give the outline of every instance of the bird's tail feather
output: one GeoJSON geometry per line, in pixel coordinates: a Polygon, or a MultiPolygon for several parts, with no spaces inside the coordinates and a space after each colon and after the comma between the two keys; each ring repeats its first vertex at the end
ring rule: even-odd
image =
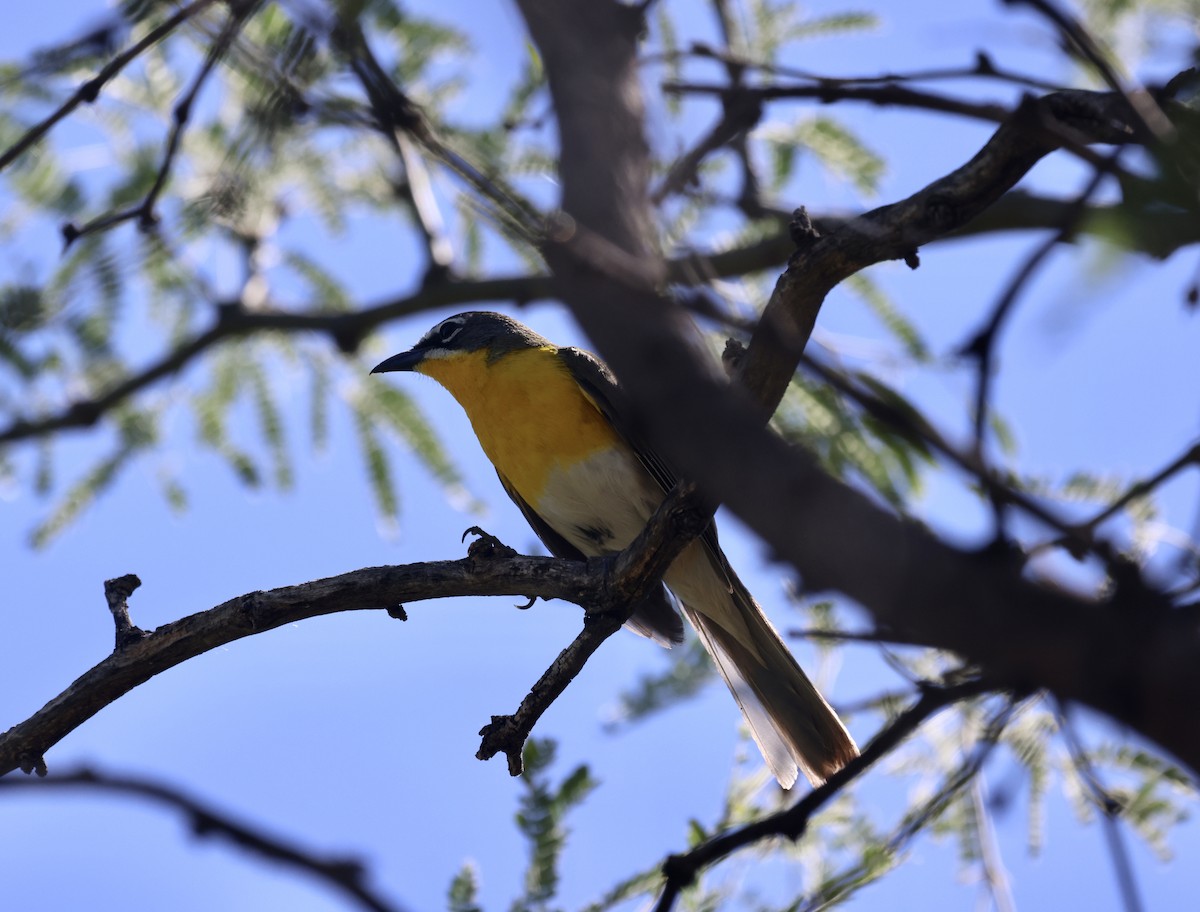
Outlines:
{"type": "Polygon", "coordinates": [[[735,604],[742,623],[739,637],[727,630],[713,615],[718,613],[685,605],[685,614],[697,631],[748,722],[753,737],[774,776],[783,788],[790,788],[802,772],[814,788],[856,756],[858,749],[839,718],[808,678],[756,602],[726,564],[731,599],[735,604]]]}

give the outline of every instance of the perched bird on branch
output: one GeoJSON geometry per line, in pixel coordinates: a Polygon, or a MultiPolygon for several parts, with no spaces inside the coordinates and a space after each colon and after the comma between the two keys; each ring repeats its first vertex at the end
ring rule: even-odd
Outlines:
{"type": "MultiPolygon", "coordinates": [[[[676,481],[670,468],[634,436],[622,393],[608,368],[586,351],[558,347],[514,319],[492,312],[466,312],[441,321],[410,350],[383,361],[371,372],[414,371],[437,380],[463,407],[503,486],[549,550],[558,557],[574,559],[615,554],[633,542],[676,481]]],[[[770,769],[783,788],[790,788],[801,772],[816,786],[858,754],[857,748],[840,720],[805,674],[720,550],[714,523],[703,535],[687,546],[663,576],[733,694],[770,769]]],[[[667,593],[660,586],[637,607],[626,626],[666,647],[683,641],[683,624],[667,593]]]]}

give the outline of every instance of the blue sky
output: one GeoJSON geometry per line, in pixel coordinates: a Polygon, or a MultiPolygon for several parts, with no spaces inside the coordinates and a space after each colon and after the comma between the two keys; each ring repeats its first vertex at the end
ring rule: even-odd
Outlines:
{"type": "MultiPolygon", "coordinates": [[[[411,604],[406,625],[372,612],[317,619],[230,645],[165,673],[113,705],[64,740],[46,758],[55,770],[86,761],[114,771],[160,776],[320,853],[362,855],[378,887],[412,910],[442,908],[449,879],[467,858],[480,866],[485,908],[501,909],[517,891],[525,860],[511,820],[520,790],[499,761],[476,762],[477,731],[490,715],[510,711],[578,626],[578,609],[554,602],[518,613],[505,598],[411,604]]],[[[24,538],[49,506],[28,492],[12,491],[0,504],[0,550],[8,586],[0,653],[0,729],[25,718],[108,652],[113,631],[102,593],[103,579],[134,571],[145,583],[130,602],[135,623],[150,628],[238,595],[368,566],[460,556],[462,529],[477,522],[518,548],[531,549],[535,539],[500,491],[457,406],[431,380],[394,377],[426,410],[486,511],[483,517],[450,507],[426,472],[402,450],[395,451],[403,511],[398,529],[380,527],[346,414],[334,412],[330,448],[316,455],[296,433],[296,487],[291,493],[246,492],[217,458],[195,446],[189,417],[172,425],[166,451],[127,475],[63,537],[42,553],[28,550],[24,538]],[[193,497],[187,514],[175,516],[152,484],[159,458],[178,468],[193,497]]],[[[1196,264],[1187,250],[1162,265],[1085,246],[1059,253],[1020,306],[1003,339],[996,403],[1016,426],[1023,469],[1057,477],[1082,466],[1137,478],[1165,463],[1196,437],[1198,320],[1181,305],[1196,264]]],[[[689,819],[715,820],[738,743],[736,708],[721,687],[614,738],[600,728],[619,691],[665,661],[647,641],[618,635],[604,647],[537,729],[560,741],[557,775],[587,761],[602,787],[571,820],[573,835],[563,862],[563,907],[579,907],[619,879],[683,847],[689,819]]],[[[174,817],[128,800],[5,795],[0,804],[0,874],[13,909],[343,909],[341,900],[295,876],[242,858],[219,844],[191,840],[174,817]]],[[[874,36],[805,43],[803,67],[834,74],[966,63],[984,41],[1007,64],[1062,76],[1053,43],[1033,19],[984,2],[908,4],[874,36]]],[[[1002,238],[923,250],[921,270],[888,263],[871,271],[941,353],[949,352],[975,329],[1032,238],[1002,238]]],[[[999,821],[999,840],[1019,907],[1118,909],[1115,884],[1099,827],[1080,827],[1061,796],[1049,801],[1046,846],[1036,859],[1025,850],[1024,792],[999,821]]],[[[859,108],[845,115],[890,161],[881,200],[905,195],[968,158],[990,132],[984,125],[948,128],[945,118],[859,108]]],[[[978,887],[956,883],[956,847],[923,836],[899,870],[852,901],[858,909],[973,906],[978,887]]],[[[75,33],[104,9],[90,0],[52,0],[7,11],[0,56],[10,58],[75,33]]],[[[1200,833],[1189,823],[1170,838],[1178,861],[1164,866],[1136,838],[1129,841],[1148,909],[1177,907],[1200,886],[1190,860],[1200,848],[1200,833]]],[[[522,53],[515,10],[471,5],[479,51],[470,104],[484,104],[522,53]]],[[[890,376],[955,434],[965,433],[971,374],[964,370],[890,376]]],[[[966,544],[986,534],[986,517],[964,493],[962,478],[934,475],[920,510],[930,523],[966,544]]],[[[363,299],[408,290],[380,268],[392,240],[367,230],[338,243],[339,267],[363,299]]],[[[779,568],[726,516],[723,539],[732,561],[781,626],[789,626],[779,568]]],[[[831,346],[876,345],[884,333],[850,294],[836,293],[822,315],[818,338],[831,346]]],[[[827,681],[835,702],[866,696],[888,682],[868,651],[850,649],[827,681]]],[[[1165,491],[1164,522],[1193,531],[1198,490],[1194,472],[1165,491]]],[[[562,344],[586,344],[559,308],[538,305],[517,315],[562,344]]],[[[58,256],[55,238],[0,250],[4,274],[58,256]]],[[[813,207],[856,204],[851,190],[814,172],[800,200],[813,207]]],[[[876,774],[864,787],[889,826],[909,786],[876,774]]],[[[1032,178],[1043,191],[1071,194],[1085,177],[1069,164],[1046,163],[1032,178]]],[[[378,355],[405,348],[448,310],[389,326],[378,355]]],[[[60,471],[67,480],[96,452],[94,438],[78,433],[61,446],[60,471]]],[[[769,889],[803,888],[799,870],[772,870],[769,889]]],[[[142,337],[136,363],[156,356],[155,340],[142,337]]],[[[725,867],[748,877],[755,862],[742,856],[725,867]]],[[[302,413],[307,392],[297,385],[286,406],[302,413]]],[[[806,668],[820,668],[813,649],[795,647],[806,668]]],[[[810,3],[813,13],[841,7],[810,3]]]]}

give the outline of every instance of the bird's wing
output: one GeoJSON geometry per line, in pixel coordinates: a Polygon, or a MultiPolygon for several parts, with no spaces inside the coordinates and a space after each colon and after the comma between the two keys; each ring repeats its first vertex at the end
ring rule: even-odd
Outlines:
{"type": "MultiPolygon", "coordinates": [[[[641,464],[666,495],[677,483],[677,474],[659,455],[646,444],[631,418],[632,412],[628,405],[627,398],[610,369],[591,353],[575,348],[559,348],[559,354],[569,371],[591,401],[632,449],[641,464]]],[[[700,538],[719,572],[724,572],[724,558],[720,551],[715,523],[710,521],[700,538]]]]}
{"type": "Polygon", "coordinates": [[[676,474],[663,460],[646,445],[631,419],[632,412],[626,396],[608,367],[590,353],[576,348],[560,348],[558,353],[571,374],[590,400],[634,451],[639,461],[664,492],[669,492],[677,482],[676,474]]]}

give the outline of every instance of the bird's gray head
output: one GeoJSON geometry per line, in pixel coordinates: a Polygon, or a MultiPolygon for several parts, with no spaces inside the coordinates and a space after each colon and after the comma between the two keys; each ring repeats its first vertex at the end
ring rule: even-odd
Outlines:
{"type": "Polygon", "coordinates": [[[485,311],[472,311],[458,314],[443,320],[426,333],[411,349],[387,359],[372,369],[372,373],[414,370],[424,361],[483,351],[487,353],[487,360],[493,361],[513,351],[552,346],[550,342],[521,323],[500,313],[485,311]]]}

